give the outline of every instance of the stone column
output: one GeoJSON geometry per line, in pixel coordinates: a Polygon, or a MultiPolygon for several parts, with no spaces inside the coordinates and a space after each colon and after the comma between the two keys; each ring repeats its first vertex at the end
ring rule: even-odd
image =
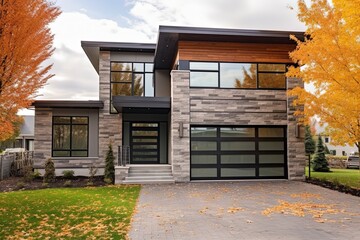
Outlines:
{"type": "Polygon", "coordinates": [[[187,70],[173,70],[171,73],[171,129],[170,138],[172,170],[176,182],[185,182],[190,181],[190,113],[189,84],[190,72],[187,70]],[[182,138],[179,134],[179,129],[181,124],[183,127],[183,134],[182,138]]]}
{"type": "MultiPolygon", "coordinates": [[[[304,170],[306,161],[304,139],[304,135],[303,137],[304,130],[303,126],[298,126],[297,117],[293,115],[297,108],[292,105],[294,97],[288,97],[287,102],[288,127],[287,141],[288,147],[287,145],[288,169],[288,178],[291,180],[305,180],[305,175],[304,170]]],[[[302,80],[297,78],[287,78],[287,85],[288,91],[298,86],[302,87],[304,86],[302,80]]]]}
{"type": "Polygon", "coordinates": [[[36,109],[35,114],[35,132],[34,151],[35,149],[34,156],[34,169],[44,168],[45,162],[48,158],[51,158],[52,140],[52,113],[51,109],[36,109]]]}
{"type": "Polygon", "coordinates": [[[113,144],[112,145],[116,161],[117,161],[117,156],[118,146],[122,144],[122,114],[111,114],[110,111],[110,53],[109,51],[100,51],[99,61],[99,96],[100,100],[104,102],[104,108],[99,110],[99,160],[105,163],[106,153],[107,152],[109,143],[113,144]]]}

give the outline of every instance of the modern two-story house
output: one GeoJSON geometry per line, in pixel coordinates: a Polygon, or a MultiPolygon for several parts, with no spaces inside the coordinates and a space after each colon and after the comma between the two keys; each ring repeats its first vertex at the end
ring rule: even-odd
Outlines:
{"type": "Polygon", "coordinates": [[[87,174],[91,165],[103,169],[108,145],[112,144],[117,159],[116,183],[156,182],[185,182],[199,180],[268,179],[303,180],[305,159],[302,130],[293,114],[295,110],[291,98],[287,96],[287,90],[302,84],[300,79],[286,78],[285,74],[288,66],[293,64],[288,54],[296,47],[295,42],[289,39],[290,33],[302,39],[304,33],[294,32],[224,29],[160,26],[157,44],[110,42],[82,42],[82,47],[99,76],[99,101],[59,101],[49,100],[35,101],[35,168],[42,169],[46,158],[52,158],[59,174],[63,169],[73,169],[78,174],[87,174]]]}

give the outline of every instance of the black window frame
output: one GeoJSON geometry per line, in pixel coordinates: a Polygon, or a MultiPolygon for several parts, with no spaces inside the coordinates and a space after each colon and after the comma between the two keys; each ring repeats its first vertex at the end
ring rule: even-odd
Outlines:
{"type": "Polygon", "coordinates": [[[137,96],[139,95],[134,95],[134,81],[135,75],[137,75],[142,74],[143,78],[142,82],[143,84],[143,93],[140,97],[155,97],[155,82],[154,63],[152,62],[142,62],[122,61],[110,61],[110,82],[109,80],[110,88],[110,94],[109,92],[110,100],[110,113],[116,114],[118,112],[113,108],[112,101],[112,96],[113,98],[112,91],[112,84],[131,84],[131,95],[129,96],[137,96]],[[113,72],[116,73],[131,73],[132,77],[131,82],[120,82],[112,81],[112,77],[111,77],[113,72]],[[146,74],[152,74],[153,95],[154,96],[147,96],[145,95],[146,91],[146,74]],[[112,70],[112,64],[115,63],[126,63],[131,64],[131,71],[117,70],[112,70]],[[143,64],[143,71],[135,71],[134,66],[134,64],[143,64]],[[153,66],[151,71],[147,71],[146,68],[146,64],[152,64],[153,66]]]}
{"type": "Polygon", "coordinates": [[[234,89],[255,90],[286,90],[287,88],[286,74],[287,70],[292,64],[288,63],[284,63],[264,62],[223,62],[203,61],[189,61],[189,69],[190,73],[193,72],[217,72],[218,74],[218,85],[217,87],[197,86],[191,86],[191,78],[189,84],[190,88],[199,88],[204,89],[202,88],[215,89],[234,89]],[[245,64],[256,64],[256,87],[252,88],[227,88],[221,87],[220,68],[220,64],[222,63],[245,64]],[[259,73],[266,73],[271,74],[271,73],[275,74],[284,73],[284,88],[260,88],[259,85],[259,73]],[[274,64],[285,65],[285,72],[275,71],[261,71],[259,72],[259,64],[274,64]],[[191,63],[217,63],[218,65],[218,70],[202,70],[196,69],[192,70],[191,67],[191,63]]]}
{"type": "Polygon", "coordinates": [[[56,158],[71,157],[88,157],[89,155],[89,116],[53,116],[52,119],[52,149],[51,153],[52,157],[56,158]],[[54,126],[58,126],[56,125],[65,125],[70,126],[70,148],[68,149],[54,149],[54,126]],[[72,127],[73,125],[77,126],[78,125],[84,126],[85,124],[87,127],[87,140],[86,138],[87,143],[86,150],[84,149],[72,149],[72,127]],[[58,117],[65,117],[70,118],[70,123],[55,123],[55,118],[57,118],[58,117]],[[57,151],[67,151],[70,153],[69,156],[54,156],[54,152],[56,152],[57,151]],[[83,118],[87,118],[87,123],[73,123],[73,118],[79,118],[79,117],[83,118]],[[86,151],[86,156],[73,156],[72,153],[74,151],[86,151]]]}
{"type": "Polygon", "coordinates": [[[281,125],[277,126],[255,125],[190,125],[190,132],[190,180],[220,180],[243,179],[287,179],[288,177],[287,143],[287,126],[281,125]],[[230,128],[255,128],[255,133],[254,137],[221,137],[221,128],[230,128]],[[236,168],[236,167],[243,168],[255,168],[255,176],[229,177],[221,177],[221,170],[223,167],[236,168]],[[221,156],[224,155],[237,155],[235,154],[254,155],[255,157],[255,163],[247,163],[225,164],[221,163],[221,156]],[[232,141],[246,142],[251,141],[255,142],[255,150],[222,150],[220,146],[222,142],[230,142],[232,141]],[[216,137],[193,137],[191,130],[194,127],[216,127],[216,137]],[[192,141],[207,141],[216,142],[217,148],[216,150],[206,150],[194,151],[191,149],[192,141]],[[217,169],[217,177],[192,177],[192,168],[213,168],[217,169]],[[193,164],[192,159],[192,155],[215,155],[217,159],[217,164],[193,164]],[[259,128],[283,128],[283,137],[259,137],[259,128]],[[273,155],[278,154],[284,155],[284,163],[259,163],[259,155],[273,155]],[[271,141],[280,142],[284,142],[284,150],[259,150],[259,142],[273,142],[271,141]],[[284,176],[260,176],[260,168],[267,168],[265,167],[271,168],[284,167],[284,176]]]}

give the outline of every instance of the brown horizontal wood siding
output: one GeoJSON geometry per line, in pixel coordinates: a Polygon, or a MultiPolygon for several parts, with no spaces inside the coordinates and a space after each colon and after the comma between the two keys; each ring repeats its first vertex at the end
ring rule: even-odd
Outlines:
{"type": "Polygon", "coordinates": [[[283,63],[293,63],[289,57],[289,52],[295,49],[295,44],[271,44],[249,43],[239,43],[217,42],[206,42],[184,41],[179,41],[178,48],[178,56],[179,60],[198,61],[211,61],[234,62],[260,62],[283,63]]]}

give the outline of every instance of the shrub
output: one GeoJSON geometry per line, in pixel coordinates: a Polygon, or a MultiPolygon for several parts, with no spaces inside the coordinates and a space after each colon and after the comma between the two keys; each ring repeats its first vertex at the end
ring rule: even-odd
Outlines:
{"type": "Polygon", "coordinates": [[[33,177],[36,178],[42,177],[41,176],[41,174],[37,168],[33,173],[33,177]]]}
{"type": "Polygon", "coordinates": [[[109,178],[104,178],[104,182],[107,184],[112,184],[113,182],[113,180],[109,178]]]}
{"type": "Polygon", "coordinates": [[[320,135],[319,134],[318,139],[315,154],[313,159],[312,166],[313,171],[318,172],[329,172],[330,170],[325,155],[325,151],[322,139],[320,135]]]}
{"type": "Polygon", "coordinates": [[[48,188],[49,186],[50,185],[46,182],[43,182],[42,185],[43,188],[48,188]]]}
{"type": "Polygon", "coordinates": [[[45,175],[44,173],[43,181],[46,183],[51,182],[55,180],[55,168],[54,163],[50,157],[45,163],[45,175]]]}
{"type": "Polygon", "coordinates": [[[98,170],[98,168],[92,165],[89,169],[89,177],[87,185],[90,186],[92,186],[94,183],[94,178],[98,170]]]}
{"type": "Polygon", "coordinates": [[[74,176],[74,171],[72,170],[65,170],[61,173],[63,173],[63,177],[68,179],[72,179],[74,176]]]}
{"type": "Polygon", "coordinates": [[[63,186],[66,187],[71,187],[72,185],[72,181],[70,180],[68,180],[64,182],[63,186]]]}
{"type": "Polygon", "coordinates": [[[104,180],[106,183],[111,184],[109,183],[114,183],[115,172],[114,163],[114,156],[111,143],[109,146],[106,157],[105,162],[104,180]]]}
{"type": "Polygon", "coordinates": [[[330,155],[326,155],[326,158],[329,164],[330,168],[346,168],[346,163],[345,165],[347,158],[347,156],[338,156],[330,155]]]}
{"type": "Polygon", "coordinates": [[[25,187],[25,183],[21,181],[19,182],[17,182],[16,187],[18,189],[23,189],[25,187]]]}
{"type": "Polygon", "coordinates": [[[28,165],[29,166],[25,166],[23,170],[24,175],[23,177],[25,182],[30,182],[34,179],[34,175],[32,166],[28,165]]]}

